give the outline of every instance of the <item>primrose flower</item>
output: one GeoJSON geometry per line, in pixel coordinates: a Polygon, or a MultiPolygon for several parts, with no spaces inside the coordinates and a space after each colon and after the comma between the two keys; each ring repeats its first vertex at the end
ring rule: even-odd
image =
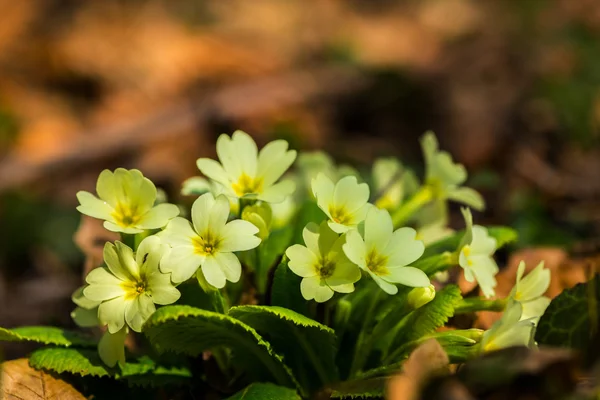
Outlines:
{"type": "Polygon", "coordinates": [[[421,144],[424,155],[426,167],[426,184],[433,188],[434,196],[439,200],[449,199],[469,206],[477,210],[481,210],[485,207],[485,203],[481,195],[474,190],[470,188],[460,186],[467,180],[467,172],[463,165],[454,163],[451,156],[448,152],[439,150],[438,142],[434,133],[430,131],[425,133],[421,140],[421,144]]]}
{"type": "Polygon", "coordinates": [[[473,224],[471,212],[468,208],[461,208],[466,224],[466,229],[460,245],[459,261],[459,265],[463,268],[466,280],[470,282],[477,281],[484,295],[489,298],[495,294],[495,288],[497,284],[495,276],[499,270],[497,265],[492,256],[496,250],[497,244],[496,239],[490,236],[485,227],[473,224]]]}
{"type": "Polygon", "coordinates": [[[376,160],[373,165],[372,172],[372,179],[375,192],[378,197],[374,204],[378,207],[390,211],[394,210],[399,207],[404,195],[404,188],[403,177],[404,173],[403,168],[398,159],[391,158],[381,158],[376,160]]]}
{"type": "Polygon", "coordinates": [[[253,139],[246,133],[238,130],[230,137],[224,134],[219,137],[216,144],[217,153],[221,163],[207,158],[201,158],[197,160],[197,166],[203,174],[223,186],[225,195],[232,197],[254,199],[274,203],[279,203],[294,192],[295,186],[294,182],[289,180],[276,183],[278,179],[282,176],[295,160],[296,156],[296,150],[288,150],[288,142],[284,140],[278,140],[270,142],[259,152],[253,139]]]}
{"type": "Polygon", "coordinates": [[[304,278],[301,283],[301,293],[306,300],[314,300],[318,302],[325,302],[333,296],[334,292],[349,293],[354,291],[354,285],[361,277],[360,271],[344,254],[342,247],[346,238],[337,234],[324,222],[319,226],[311,222],[303,229],[303,238],[306,246],[297,244],[290,247],[286,250],[286,254],[289,259],[288,267],[296,274],[304,278]]]}
{"type": "Polygon", "coordinates": [[[310,192],[312,181],[321,172],[332,181],[336,181],[345,176],[354,176],[359,178],[360,174],[352,167],[348,165],[343,165],[337,166],[332,158],[326,153],[322,151],[316,151],[312,152],[303,152],[298,155],[296,166],[299,173],[298,186],[302,187],[304,191],[310,192]]]}
{"type": "Polygon", "coordinates": [[[246,221],[250,222],[257,227],[259,231],[257,235],[261,240],[265,240],[269,235],[271,227],[272,215],[272,210],[268,203],[261,202],[263,203],[246,206],[243,210],[242,215],[242,219],[246,221]]]}
{"type": "Polygon", "coordinates": [[[343,233],[355,227],[364,220],[369,209],[372,205],[368,203],[369,193],[369,188],[367,184],[363,183],[359,184],[355,176],[347,176],[338,181],[335,185],[332,181],[323,174],[319,174],[312,182],[312,187],[313,193],[317,200],[317,204],[329,219],[328,223],[331,229],[337,233],[343,233]]]}
{"type": "Polygon", "coordinates": [[[119,167],[114,173],[105,169],[99,176],[96,187],[98,198],[86,191],[81,191],[76,194],[80,204],[76,209],[83,214],[96,218],[105,220],[104,227],[111,231],[132,234],[142,232],[147,229],[157,229],[162,227],[179,214],[179,209],[176,205],[165,203],[154,206],[157,195],[156,187],[149,179],[145,178],[139,170],[128,170],[119,167]]]}
{"type": "Polygon", "coordinates": [[[512,302],[509,303],[500,320],[496,321],[488,331],[484,332],[480,345],[482,352],[488,352],[513,346],[533,346],[533,341],[534,329],[535,325],[534,321],[530,319],[522,320],[522,305],[518,302],[512,302]]]}
{"type": "Polygon", "coordinates": [[[118,363],[124,364],[126,360],[125,355],[125,342],[128,332],[128,327],[125,326],[114,334],[107,330],[103,335],[98,344],[98,352],[101,359],[104,363],[110,367],[114,367],[118,363]]]}
{"type": "Polygon", "coordinates": [[[413,289],[408,293],[407,298],[407,303],[414,309],[419,308],[427,304],[432,301],[435,297],[436,290],[434,286],[430,284],[429,286],[425,287],[417,287],[413,289]]]}
{"type": "Polygon", "coordinates": [[[427,287],[431,284],[426,274],[421,270],[407,265],[417,260],[424,252],[423,242],[415,239],[417,233],[414,229],[406,227],[393,231],[393,225],[389,212],[372,207],[369,211],[359,234],[359,230],[351,230],[346,235],[346,242],[343,249],[347,257],[370,275],[375,282],[388,294],[397,294],[398,288],[393,284],[401,284],[413,287],[427,287]]]}
{"type": "Polygon", "coordinates": [[[102,325],[108,325],[108,331],[114,334],[123,328],[125,323],[134,331],[141,332],[142,326],[155,310],[155,304],[165,305],[173,303],[179,299],[180,295],[179,291],[173,286],[169,275],[160,272],[159,263],[164,254],[169,249],[155,236],[149,236],[141,242],[135,255],[131,248],[116,240],[115,244],[107,243],[104,248],[104,260],[107,266],[98,268],[91,271],[86,278],[88,285],[83,291],[85,297],[94,302],[100,302],[98,309],[98,317],[102,325]]]}
{"type": "Polygon", "coordinates": [[[208,283],[217,288],[225,287],[226,280],[237,283],[241,275],[241,263],[233,252],[249,250],[258,246],[262,240],[255,235],[260,232],[257,227],[248,221],[238,220],[227,222],[230,211],[228,199],[223,194],[214,198],[211,193],[207,193],[197,198],[192,207],[192,224],[185,219],[180,217],[173,219],[159,235],[164,242],[172,247],[171,251],[162,259],[160,268],[164,272],[170,272],[172,281],[177,283],[182,282],[192,277],[199,267],[208,283]]]}
{"type": "Polygon", "coordinates": [[[542,295],[547,291],[550,284],[551,276],[550,270],[544,268],[544,262],[540,262],[527,276],[523,277],[526,266],[522,260],[518,267],[516,282],[510,294],[510,298],[521,303],[522,307],[522,314],[521,319],[533,319],[536,323],[543,314],[550,302],[549,298],[542,295]]]}

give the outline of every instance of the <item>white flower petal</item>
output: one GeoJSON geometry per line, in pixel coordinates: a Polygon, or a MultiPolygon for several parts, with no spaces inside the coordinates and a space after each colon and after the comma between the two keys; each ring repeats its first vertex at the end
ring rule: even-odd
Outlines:
{"type": "Polygon", "coordinates": [[[112,214],[114,210],[108,203],[96,197],[90,193],[83,191],[79,191],[77,194],[77,198],[80,204],[77,209],[80,213],[96,218],[106,220],[113,220],[112,214]]]}
{"type": "Polygon", "coordinates": [[[350,293],[354,292],[355,288],[353,283],[342,284],[338,285],[333,285],[331,284],[329,279],[325,281],[327,282],[327,283],[333,291],[341,293],[350,293]]]}
{"type": "Polygon", "coordinates": [[[178,289],[175,288],[171,282],[170,274],[167,274],[156,272],[148,277],[148,288],[153,302],[157,304],[164,305],[171,304],[177,301],[181,295],[178,289]]]}
{"type": "Polygon", "coordinates": [[[139,222],[135,227],[146,229],[156,229],[164,227],[169,221],[179,215],[180,211],[176,205],[167,203],[157,205],[144,214],[139,222]]]}
{"type": "Polygon", "coordinates": [[[129,327],[136,332],[141,332],[143,325],[146,321],[156,310],[154,303],[152,301],[151,297],[144,293],[138,296],[133,300],[126,303],[125,312],[125,319],[129,327]]]}
{"type": "Polygon", "coordinates": [[[144,177],[142,173],[136,169],[128,170],[121,168],[117,168],[113,175],[113,186],[114,192],[117,202],[137,210],[137,213],[142,214],[146,213],[153,205],[156,198],[156,189],[154,185],[151,181],[144,177]]]}
{"type": "Polygon", "coordinates": [[[230,252],[250,250],[258,246],[261,241],[256,235],[259,231],[257,227],[247,221],[241,220],[233,220],[225,225],[222,231],[222,240],[219,246],[219,251],[224,252],[230,252]]]}
{"type": "Polygon", "coordinates": [[[497,245],[497,240],[489,235],[486,228],[482,226],[478,225],[474,225],[472,230],[473,234],[472,240],[470,245],[473,252],[479,254],[492,255],[496,249],[497,245]]]}
{"type": "Polygon", "coordinates": [[[77,307],[72,313],[71,311],[71,317],[77,326],[84,328],[96,327],[101,324],[98,319],[98,312],[97,307],[92,309],[86,309],[81,307],[77,307]]]}
{"type": "Polygon", "coordinates": [[[227,280],[234,283],[238,282],[241,276],[242,269],[241,264],[239,260],[235,254],[231,253],[218,252],[218,253],[214,255],[214,258],[219,265],[220,269],[224,274],[227,280]]]}
{"type": "Polygon", "coordinates": [[[317,200],[318,207],[322,209],[328,217],[331,218],[331,216],[329,212],[329,208],[333,203],[334,184],[325,174],[319,173],[316,178],[313,179],[311,184],[312,188],[312,192],[317,200]]]}
{"type": "Polygon", "coordinates": [[[364,241],[367,249],[371,249],[375,248],[385,250],[393,234],[393,225],[391,217],[387,211],[378,209],[376,207],[372,207],[367,214],[364,225],[364,241]]]}
{"type": "Polygon", "coordinates": [[[335,269],[333,273],[330,277],[326,279],[326,283],[334,288],[335,291],[339,291],[334,287],[352,284],[360,280],[361,276],[360,269],[354,264],[353,264],[347,260],[336,260],[336,265],[335,269]]]}
{"type": "Polygon", "coordinates": [[[269,203],[280,203],[284,201],[287,197],[294,193],[296,185],[292,180],[284,180],[273,185],[266,187],[262,192],[258,194],[258,199],[269,203]]]}
{"type": "Polygon", "coordinates": [[[215,258],[211,256],[205,257],[205,259],[201,267],[202,271],[207,282],[211,285],[219,289],[224,287],[226,283],[226,277],[219,264],[215,258]]]}
{"type": "Polygon", "coordinates": [[[495,293],[494,289],[497,284],[495,277],[498,271],[498,268],[494,260],[488,256],[472,256],[468,259],[473,263],[470,266],[470,270],[475,277],[485,297],[492,297],[495,293]]]}
{"type": "Polygon", "coordinates": [[[518,276],[516,285],[518,300],[524,302],[536,299],[543,295],[547,290],[550,284],[551,276],[550,270],[544,268],[544,264],[542,261],[536,268],[531,271],[528,275],[521,279],[518,276]]]}
{"type": "Polygon", "coordinates": [[[207,177],[225,186],[230,186],[230,178],[221,165],[217,161],[207,158],[201,158],[197,160],[197,166],[201,173],[207,177]]]}
{"type": "Polygon", "coordinates": [[[350,230],[346,235],[346,243],[342,246],[344,253],[350,261],[362,268],[366,268],[366,263],[365,259],[366,255],[366,249],[364,241],[360,235],[357,230],[350,230]]]}
{"type": "Polygon", "coordinates": [[[304,277],[308,277],[315,276],[317,273],[314,266],[317,265],[318,261],[317,255],[306,247],[296,244],[288,248],[285,253],[289,259],[288,266],[295,274],[304,277]]]}
{"type": "Polygon", "coordinates": [[[320,226],[319,231],[318,244],[319,254],[324,255],[328,254],[332,249],[332,248],[339,238],[339,235],[330,228],[327,222],[323,221],[320,226]]]}
{"type": "Polygon", "coordinates": [[[126,361],[125,356],[125,342],[127,335],[127,328],[125,327],[115,333],[105,332],[98,345],[98,351],[101,359],[108,367],[115,367],[117,363],[125,364],[126,361]]]}
{"type": "Polygon", "coordinates": [[[176,217],[170,221],[164,231],[160,232],[158,235],[164,243],[174,247],[183,246],[193,247],[193,239],[199,235],[192,229],[190,222],[185,219],[180,217],[176,217]]]}
{"type": "Polygon", "coordinates": [[[204,260],[205,257],[195,252],[193,247],[189,246],[180,246],[175,247],[162,258],[160,264],[160,270],[164,273],[171,273],[171,280],[175,283],[179,283],[191,278],[204,260]]]}
{"type": "Polygon", "coordinates": [[[111,333],[115,333],[122,329],[125,324],[125,310],[127,302],[123,296],[121,297],[117,297],[111,300],[101,303],[98,309],[98,318],[103,325],[108,325],[108,331],[111,333]]]}
{"type": "Polygon", "coordinates": [[[205,235],[209,228],[211,214],[213,207],[215,204],[215,199],[213,195],[209,192],[201,196],[193,203],[191,212],[192,216],[192,220],[193,226],[196,232],[200,235],[205,235]]]}
{"type": "Polygon", "coordinates": [[[312,277],[304,278],[301,282],[301,292],[303,296],[306,300],[311,300],[313,299],[317,302],[324,302],[332,298],[334,293],[332,289],[327,286],[320,278],[315,276],[316,277],[312,277]]]}
{"type": "Polygon", "coordinates": [[[398,288],[394,285],[384,280],[380,277],[369,270],[367,268],[367,271],[370,276],[381,289],[388,294],[393,295],[397,294],[398,290],[398,288]]]}
{"type": "Polygon", "coordinates": [[[88,300],[99,302],[107,300],[124,295],[124,289],[120,286],[123,282],[112,274],[107,268],[100,267],[91,271],[86,277],[86,281],[89,285],[84,290],[84,295],[88,300]]]}
{"type": "Polygon", "coordinates": [[[459,187],[447,191],[446,196],[449,200],[452,200],[466,205],[476,210],[481,211],[485,209],[485,201],[479,193],[473,189],[466,187],[459,187]]]}
{"type": "Polygon", "coordinates": [[[209,218],[209,224],[211,231],[216,232],[220,232],[227,222],[229,216],[230,210],[230,204],[228,198],[224,195],[220,195],[215,198],[215,201],[210,211],[209,218]]]}
{"type": "Polygon", "coordinates": [[[109,204],[114,208],[117,204],[119,199],[117,197],[117,190],[115,187],[115,181],[113,172],[105,168],[100,174],[97,181],[96,186],[96,191],[98,195],[101,199],[105,201],[109,204]]]}
{"type": "Polygon", "coordinates": [[[392,267],[405,266],[411,264],[422,256],[424,252],[424,245],[422,241],[416,239],[416,230],[407,227],[398,229],[394,232],[383,254],[389,254],[388,265],[392,267]]]}
{"type": "Polygon", "coordinates": [[[269,143],[259,151],[258,159],[257,176],[262,177],[265,186],[269,186],[276,182],[292,164],[296,158],[296,150],[287,151],[288,147],[288,142],[284,140],[277,140],[269,143]]]}
{"type": "Polygon", "coordinates": [[[430,281],[426,274],[422,270],[412,267],[393,267],[389,269],[389,275],[382,277],[386,281],[400,284],[411,287],[426,287],[430,285],[430,281]]]}
{"type": "Polygon", "coordinates": [[[313,222],[309,222],[303,230],[303,239],[306,246],[310,251],[316,254],[320,254],[319,245],[319,236],[320,226],[313,222]]]}
{"type": "Polygon", "coordinates": [[[333,204],[337,207],[344,207],[347,211],[351,213],[361,208],[368,202],[369,194],[369,188],[367,184],[363,183],[359,184],[355,176],[345,176],[336,183],[333,194],[333,204]]]}
{"type": "Polygon", "coordinates": [[[523,308],[522,313],[521,320],[524,320],[534,318],[538,318],[542,316],[549,305],[551,301],[551,299],[547,297],[542,296],[534,300],[521,303],[523,308]]]}

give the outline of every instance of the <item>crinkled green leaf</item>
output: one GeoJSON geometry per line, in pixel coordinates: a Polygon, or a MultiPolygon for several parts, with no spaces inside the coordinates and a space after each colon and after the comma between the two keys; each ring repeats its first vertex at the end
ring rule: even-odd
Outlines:
{"type": "Polygon", "coordinates": [[[371,378],[373,379],[357,380],[343,382],[332,387],[332,393],[330,398],[335,399],[376,399],[383,398],[387,381],[387,378],[371,378]]]}
{"type": "Polygon", "coordinates": [[[330,382],[336,381],[338,377],[335,361],[336,345],[337,339],[332,329],[296,312],[285,308],[274,306],[239,306],[230,309],[229,315],[242,321],[255,329],[269,341],[277,352],[283,355],[286,362],[300,379],[305,387],[315,390],[330,382]]]}
{"type": "MultiPolygon", "coordinates": [[[[435,299],[411,313],[401,321],[399,329],[396,333],[390,349],[392,355],[396,352],[396,355],[390,357],[389,361],[393,362],[398,361],[401,355],[398,350],[405,344],[413,342],[443,326],[454,313],[455,308],[459,303],[462,298],[460,290],[456,285],[448,285],[436,293],[435,299]]],[[[410,349],[405,350],[410,352],[410,349]]]]}
{"type": "Polygon", "coordinates": [[[73,346],[93,347],[97,345],[97,341],[86,335],[76,332],[69,331],[55,327],[35,326],[28,326],[9,329],[4,328],[0,328],[0,341],[23,342],[35,342],[45,344],[49,344],[68,347],[73,346]]]}
{"type": "Polygon", "coordinates": [[[191,378],[191,373],[186,367],[170,367],[158,365],[148,357],[142,357],[138,359],[129,361],[122,367],[110,368],[103,363],[95,350],[87,349],[63,348],[43,348],[32,353],[29,360],[31,366],[37,369],[43,369],[59,373],[68,373],[82,376],[105,377],[111,377],[118,380],[126,380],[130,385],[141,386],[161,386],[169,384],[182,384],[191,378]]]}
{"type": "MultiPolygon", "coordinates": [[[[428,257],[443,253],[445,251],[455,251],[458,246],[464,234],[464,230],[456,232],[452,235],[433,243],[426,248],[422,258],[428,257]]],[[[501,226],[491,226],[486,227],[490,236],[496,239],[497,243],[497,248],[501,248],[510,243],[517,241],[518,237],[517,231],[509,227],[501,226]]]]}
{"type": "Polygon", "coordinates": [[[302,400],[295,390],[285,387],[283,387],[268,383],[254,383],[225,400],[302,400]]]}
{"type": "Polygon", "coordinates": [[[273,379],[276,383],[290,387],[296,387],[297,383],[291,371],[283,362],[283,358],[273,350],[271,344],[264,340],[253,328],[242,322],[229,316],[188,306],[175,306],[161,307],[151,316],[144,326],[143,331],[159,352],[170,351],[196,356],[207,350],[223,347],[229,348],[234,352],[236,366],[241,366],[243,371],[254,376],[255,379],[273,379]]]}
{"type": "Polygon", "coordinates": [[[581,350],[584,354],[591,349],[593,335],[600,331],[599,311],[600,297],[600,275],[597,275],[588,282],[579,284],[572,288],[564,291],[553,299],[538,323],[535,339],[540,344],[565,347],[581,350]]]}
{"type": "Polygon", "coordinates": [[[309,302],[303,298],[300,289],[302,278],[292,272],[287,265],[288,260],[285,256],[284,258],[277,268],[275,272],[273,283],[271,290],[271,304],[277,306],[289,309],[306,316],[310,316],[309,310],[308,306],[309,302]]]}

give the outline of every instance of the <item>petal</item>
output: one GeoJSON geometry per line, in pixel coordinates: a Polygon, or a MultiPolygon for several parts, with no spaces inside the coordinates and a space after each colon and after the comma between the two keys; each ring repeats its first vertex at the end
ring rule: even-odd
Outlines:
{"type": "Polygon", "coordinates": [[[329,208],[333,203],[334,184],[325,174],[319,173],[316,178],[312,180],[311,187],[312,185],[312,192],[317,200],[318,207],[322,209],[329,218],[332,218],[329,212],[329,208]]]}
{"type": "Polygon", "coordinates": [[[201,196],[193,203],[191,212],[192,216],[193,227],[198,234],[203,235],[206,233],[209,228],[210,219],[212,210],[215,203],[215,199],[213,195],[209,192],[201,196]]]}
{"type": "Polygon", "coordinates": [[[284,201],[287,197],[294,193],[296,186],[295,182],[291,180],[283,180],[283,181],[267,187],[258,195],[257,199],[270,203],[280,203],[284,201]]]}
{"type": "Polygon", "coordinates": [[[131,209],[136,209],[138,214],[143,214],[149,210],[153,205],[156,198],[156,189],[154,185],[151,181],[144,177],[142,173],[137,169],[127,170],[123,168],[117,168],[113,175],[113,188],[117,203],[128,205],[131,209]]]}
{"type": "Polygon", "coordinates": [[[211,231],[216,232],[220,232],[227,222],[230,212],[230,206],[229,199],[224,195],[220,195],[215,198],[215,201],[210,211],[209,218],[209,224],[211,231]]]}
{"type": "Polygon", "coordinates": [[[124,316],[127,302],[125,300],[124,296],[120,296],[108,301],[103,302],[98,309],[98,317],[102,325],[108,325],[108,331],[111,333],[115,333],[122,329],[125,324],[124,316]]]}
{"type": "Polygon", "coordinates": [[[382,277],[386,281],[400,284],[411,287],[426,287],[430,285],[430,281],[426,274],[422,270],[412,267],[393,267],[389,269],[389,275],[382,277]]]}
{"type": "Polygon", "coordinates": [[[327,223],[331,230],[339,234],[342,234],[354,229],[354,226],[348,226],[344,225],[331,221],[327,221],[327,223]]]}
{"type": "Polygon", "coordinates": [[[319,236],[320,226],[313,222],[309,222],[303,230],[303,239],[306,246],[309,250],[315,254],[320,254],[319,245],[319,236]]]}
{"type": "Polygon", "coordinates": [[[352,215],[352,223],[353,225],[357,225],[361,222],[365,220],[369,212],[372,208],[376,208],[372,205],[373,204],[367,203],[361,207],[353,212],[352,215]]]}
{"type": "Polygon", "coordinates": [[[303,296],[306,300],[311,300],[313,299],[318,302],[324,302],[332,298],[334,293],[332,289],[327,286],[320,278],[315,276],[316,277],[312,277],[304,278],[301,282],[301,292],[303,296]]]}
{"type": "Polygon", "coordinates": [[[125,342],[127,335],[127,328],[125,327],[115,333],[105,332],[98,345],[98,351],[101,359],[108,367],[115,367],[117,363],[125,364],[126,361],[125,356],[125,342]]]}
{"type": "Polygon", "coordinates": [[[384,280],[380,277],[369,270],[367,270],[367,271],[370,276],[381,289],[388,294],[393,295],[397,294],[398,290],[398,288],[394,285],[384,280]]]}
{"type": "Polygon", "coordinates": [[[288,142],[284,140],[277,140],[269,143],[260,150],[258,157],[257,176],[262,177],[265,186],[270,186],[282,176],[293,163],[297,155],[295,150],[287,151],[288,147],[288,142]]]}
{"type": "Polygon", "coordinates": [[[146,294],[141,294],[133,300],[126,303],[125,314],[125,320],[131,329],[136,332],[141,332],[143,325],[146,321],[156,310],[153,302],[150,296],[146,294]]]}
{"type": "Polygon", "coordinates": [[[482,226],[474,225],[472,230],[473,236],[471,243],[471,250],[475,253],[487,255],[492,255],[496,249],[497,245],[497,240],[489,235],[486,228],[482,226]]]}
{"type": "Polygon", "coordinates": [[[84,328],[96,327],[101,324],[98,319],[98,309],[96,308],[90,309],[86,309],[81,307],[77,307],[71,314],[71,317],[77,326],[84,328]]]}
{"type": "Polygon", "coordinates": [[[86,277],[86,281],[89,285],[84,290],[84,294],[87,299],[98,302],[107,300],[124,295],[125,292],[121,285],[123,281],[114,276],[107,268],[99,267],[91,271],[86,277]]]}
{"type": "Polygon", "coordinates": [[[196,163],[199,170],[207,177],[225,186],[230,186],[230,178],[221,165],[216,161],[211,159],[205,158],[199,158],[196,163]]]}
{"type": "Polygon", "coordinates": [[[288,248],[285,253],[289,259],[288,266],[296,275],[303,277],[308,277],[315,276],[317,273],[314,266],[318,264],[318,256],[306,247],[296,244],[288,248]]]}
{"type": "Polygon", "coordinates": [[[460,187],[446,191],[446,197],[450,200],[452,200],[466,205],[476,210],[481,211],[485,209],[485,201],[479,193],[473,189],[466,187],[460,187]]]}
{"type": "Polygon", "coordinates": [[[205,257],[205,259],[201,267],[203,273],[206,280],[209,284],[219,289],[224,287],[226,283],[226,277],[219,264],[216,259],[212,256],[205,257]]]}
{"type": "Polygon", "coordinates": [[[100,303],[97,301],[93,301],[85,297],[83,292],[87,285],[86,285],[79,288],[72,294],[71,298],[74,303],[78,306],[85,309],[96,309],[100,303]]]}
{"type": "Polygon", "coordinates": [[[540,297],[534,300],[525,302],[522,303],[522,311],[521,320],[524,320],[532,318],[538,318],[542,316],[549,305],[551,301],[551,299],[547,297],[540,297]]]}
{"type": "MultiPolygon", "coordinates": [[[[160,238],[156,235],[152,235],[145,238],[141,241],[137,248],[135,255],[135,259],[137,264],[141,267],[140,269],[146,265],[150,264],[158,266],[163,254],[163,248],[160,247],[163,246],[160,238]]],[[[158,268],[150,268],[153,270],[158,268]]]]}
{"type": "MultiPolygon", "coordinates": [[[[119,241],[115,241],[114,248],[118,257],[118,264],[121,268],[118,273],[122,273],[124,271],[129,280],[139,280],[140,274],[140,267],[136,261],[134,254],[132,249],[123,243],[119,241]]],[[[117,269],[114,263],[114,259],[110,259],[113,266],[107,264],[114,274],[117,269]]],[[[106,251],[106,245],[105,248],[106,251]]]]}
{"type": "Polygon", "coordinates": [[[117,190],[115,186],[115,181],[113,172],[105,168],[100,174],[97,181],[96,186],[96,191],[99,197],[103,200],[110,204],[113,208],[117,206],[118,201],[117,194],[117,190]]]}
{"type": "Polygon", "coordinates": [[[175,247],[162,258],[160,264],[160,270],[164,273],[171,273],[171,280],[175,283],[183,282],[191,278],[202,263],[204,261],[205,257],[196,253],[195,252],[193,247],[180,246],[175,247]]]}
{"type": "Polygon", "coordinates": [[[170,221],[164,231],[161,232],[157,235],[161,238],[162,242],[174,247],[181,246],[193,247],[193,239],[199,235],[192,229],[190,222],[185,219],[180,217],[176,217],[170,221]]]}
{"type": "Polygon", "coordinates": [[[333,273],[330,277],[326,279],[326,283],[334,288],[335,291],[340,291],[333,287],[344,285],[352,284],[360,280],[361,276],[360,269],[354,264],[350,262],[346,259],[347,260],[336,260],[336,267],[333,273]]]}
{"type": "Polygon", "coordinates": [[[80,204],[77,209],[80,213],[96,218],[106,220],[113,220],[112,214],[114,210],[108,203],[95,197],[95,196],[88,192],[82,191],[77,192],[77,198],[80,204]]]}
{"type": "Polygon", "coordinates": [[[370,249],[374,248],[384,250],[392,237],[393,231],[393,225],[391,217],[386,210],[377,209],[376,207],[372,207],[366,217],[364,225],[364,240],[366,248],[370,249]]]}
{"type": "Polygon", "coordinates": [[[143,215],[140,221],[136,226],[140,228],[147,229],[156,229],[164,227],[169,221],[179,215],[180,211],[176,205],[167,203],[163,203],[156,206],[149,210],[147,213],[143,215]]]}
{"type": "Polygon", "coordinates": [[[422,241],[416,239],[416,230],[407,227],[398,229],[394,232],[383,254],[389,254],[388,265],[392,267],[405,266],[411,264],[422,256],[424,252],[424,245],[422,241]]]}
{"type": "Polygon", "coordinates": [[[331,229],[326,221],[321,223],[319,228],[318,247],[319,251],[318,254],[325,255],[329,253],[334,245],[337,241],[339,239],[339,235],[331,229]]]}
{"type": "Polygon", "coordinates": [[[337,207],[345,207],[348,212],[352,213],[362,207],[368,202],[369,194],[369,188],[367,184],[363,183],[359,184],[355,176],[345,176],[336,183],[333,194],[333,204],[337,207]]]}
{"type": "Polygon", "coordinates": [[[469,258],[472,262],[470,270],[475,277],[485,297],[492,297],[495,293],[494,289],[497,284],[495,277],[499,269],[492,258],[484,256],[473,256],[469,258]]]}
{"type": "Polygon", "coordinates": [[[354,292],[355,288],[353,283],[334,285],[331,284],[329,279],[325,281],[327,282],[327,283],[333,291],[341,293],[350,293],[354,292]]]}
{"type": "Polygon", "coordinates": [[[143,232],[143,229],[133,228],[135,227],[129,227],[125,228],[118,225],[110,221],[105,221],[103,224],[104,228],[110,231],[115,232],[120,232],[128,234],[135,234],[143,232]]]}
{"type": "Polygon", "coordinates": [[[178,289],[172,285],[170,274],[165,274],[158,272],[154,272],[148,279],[149,290],[152,300],[156,304],[165,305],[174,303],[179,299],[181,295],[178,289]]]}
{"type": "Polygon", "coordinates": [[[215,253],[214,258],[219,265],[220,269],[224,274],[227,280],[234,283],[238,282],[241,276],[242,271],[240,262],[236,255],[232,253],[226,253],[220,252],[216,254],[215,253]]]}
{"type": "Polygon", "coordinates": [[[350,230],[346,235],[346,243],[342,246],[344,253],[350,261],[363,268],[366,268],[366,263],[365,259],[366,255],[366,249],[364,241],[360,235],[357,230],[350,230]]]}
{"type": "Polygon", "coordinates": [[[250,250],[258,246],[261,241],[255,234],[257,234],[259,230],[254,225],[247,221],[241,220],[233,220],[225,225],[221,234],[222,240],[219,246],[219,251],[224,252],[230,252],[250,250]]]}
{"type": "Polygon", "coordinates": [[[543,295],[547,290],[550,284],[551,276],[550,270],[544,268],[544,264],[542,261],[538,266],[522,279],[517,282],[517,293],[520,301],[524,301],[533,300],[543,295]]]}

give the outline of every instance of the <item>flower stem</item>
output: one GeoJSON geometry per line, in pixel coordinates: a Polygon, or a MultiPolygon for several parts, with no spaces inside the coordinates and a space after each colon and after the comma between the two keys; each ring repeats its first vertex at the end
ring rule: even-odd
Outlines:
{"type": "Polygon", "coordinates": [[[461,314],[474,312],[479,311],[491,311],[500,312],[504,310],[507,303],[507,299],[501,299],[489,300],[479,297],[472,298],[468,298],[462,299],[455,309],[455,314],[461,314]]]}
{"type": "Polygon", "coordinates": [[[356,344],[349,375],[351,377],[361,371],[367,359],[370,348],[370,341],[368,337],[368,330],[373,320],[380,295],[380,290],[376,290],[371,299],[371,302],[364,318],[362,326],[356,344]]]}
{"type": "Polygon", "coordinates": [[[397,228],[401,226],[413,216],[415,212],[431,201],[434,197],[432,188],[428,185],[423,185],[414,195],[400,206],[392,215],[392,219],[394,227],[397,228]]]}
{"type": "Polygon", "coordinates": [[[134,252],[136,249],[136,234],[132,234],[122,233],[120,235],[121,237],[121,241],[126,245],[132,249],[134,252]]]}

